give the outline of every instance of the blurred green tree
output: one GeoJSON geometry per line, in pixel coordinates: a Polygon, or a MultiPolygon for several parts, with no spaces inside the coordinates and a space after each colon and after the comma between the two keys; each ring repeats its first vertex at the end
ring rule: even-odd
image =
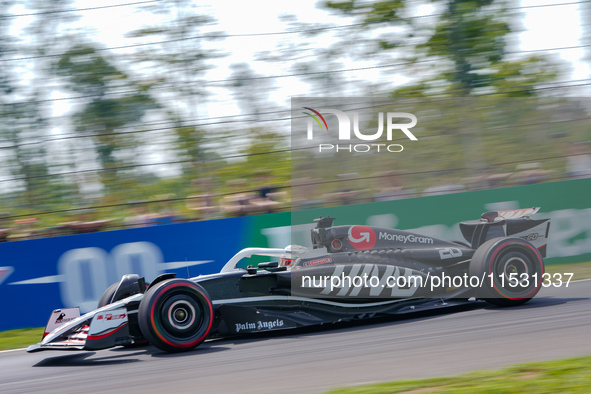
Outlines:
{"type": "MultiPolygon", "coordinates": [[[[414,153],[400,156],[396,163],[399,168],[411,168],[429,175],[417,175],[410,181],[424,187],[437,181],[437,168],[449,179],[477,178],[489,171],[498,171],[490,165],[499,161],[498,155],[491,155],[491,146],[505,146],[505,157],[519,155],[523,145],[509,145],[503,133],[485,127],[492,125],[498,113],[491,109],[500,103],[489,100],[454,100],[446,102],[432,102],[427,98],[488,96],[515,97],[544,97],[543,84],[555,80],[562,70],[559,62],[547,56],[534,56],[510,51],[514,30],[521,14],[509,9],[515,3],[504,0],[429,0],[422,1],[398,0],[363,1],[359,0],[329,1],[322,2],[322,6],[352,21],[351,28],[365,38],[352,41],[345,35],[342,42],[350,47],[350,52],[366,57],[372,57],[376,63],[401,65],[385,68],[397,78],[405,78],[405,83],[386,83],[377,87],[377,93],[384,93],[396,98],[407,97],[421,98],[424,104],[432,107],[432,111],[441,113],[434,123],[429,123],[427,118],[422,119],[421,126],[430,125],[424,129],[422,148],[414,153]],[[429,14],[419,14],[419,6],[430,6],[429,14]]],[[[535,112],[524,104],[521,111],[503,112],[504,125],[528,123],[535,112]]],[[[527,140],[525,129],[510,129],[512,139],[527,140]]],[[[527,152],[530,157],[540,153],[527,152]]],[[[417,112],[421,104],[417,101],[417,112]]]]}
{"type": "Polygon", "coordinates": [[[233,71],[230,77],[229,87],[233,90],[234,95],[245,116],[254,121],[259,122],[263,113],[270,107],[268,97],[273,88],[273,82],[267,79],[253,71],[249,64],[245,63],[237,63],[230,66],[233,71]]]}
{"type": "Polygon", "coordinates": [[[393,97],[409,96],[420,97],[437,95],[444,96],[463,96],[498,93],[507,96],[527,97],[537,95],[536,86],[554,79],[558,75],[559,65],[547,57],[537,56],[516,56],[508,51],[509,36],[512,32],[511,15],[507,9],[509,2],[502,0],[430,0],[422,4],[433,4],[433,17],[415,17],[417,2],[406,0],[389,0],[373,1],[348,0],[323,2],[324,6],[338,14],[352,17],[360,23],[360,29],[376,36],[368,52],[382,56],[386,53],[394,54],[396,60],[406,65],[404,71],[393,69],[398,73],[406,74],[411,82],[390,92],[393,97]]]}
{"type": "MultiPolygon", "coordinates": [[[[264,50],[257,53],[257,60],[282,64],[285,70],[289,70],[311,86],[312,95],[337,97],[344,96],[347,89],[351,87],[351,77],[334,71],[345,68],[344,61],[348,53],[348,47],[340,42],[335,43],[331,40],[324,40],[323,36],[331,26],[327,24],[310,23],[299,21],[295,15],[281,15],[280,19],[289,25],[288,31],[297,32],[301,39],[286,38],[280,41],[274,50],[264,50]],[[319,46],[319,41],[324,44],[319,46]]],[[[347,29],[347,37],[343,40],[354,41],[358,38],[355,29],[347,29]]]]}
{"type": "Polygon", "coordinates": [[[210,155],[205,147],[208,140],[213,140],[218,137],[213,131],[206,132],[198,124],[199,109],[207,98],[206,82],[202,78],[205,72],[210,69],[209,60],[222,56],[220,52],[203,46],[203,42],[219,39],[220,32],[202,33],[202,29],[215,23],[215,19],[211,16],[198,14],[196,2],[189,0],[165,0],[142,7],[147,11],[159,15],[159,24],[146,27],[130,32],[127,37],[156,41],[151,46],[138,48],[134,58],[135,66],[148,67],[146,75],[154,92],[154,96],[167,112],[176,140],[172,145],[174,155],[181,158],[183,177],[187,180],[205,176],[213,170],[206,160],[210,155]]]}
{"type": "Polygon", "coordinates": [[[102,52],[92,44],[81,43],[75,45],[60,57],[55,66],[55,73],[66,81],[68,89],[82,95],[86,100],[81,109],[73,115],[72,120],[77,132],[90,137],[94,143],[101,169],[100,181],[108,191],[125,189],[125,167],[133,164],[132,153],[128,151],[140,143],[132,134],[124,131],[125,127],[140,125],[143,117],[148,110],[158,108],[157,104],[148,92],[149,87],[134,81],[122,71],[102,52]],[[128,154],[126,159],[126,148],[128,154]]]}
{"type": "MultiPolygon", "coordinates": [[[[0,86],[0,116],[2,123],[0,130],[0,138],[2,142],[2,171],[5,175],[1,188],[4,201],[4,210],[11,210],[13,214],[50,209],[50,199],[44,198],[53,195],[56,189],[51,186],[64,181],[50,178],[50,164],[47,159],[47,150],[43,140],[46,136],[48,122],[47,117],[43,110],[41,89],[36,83],[30,83],[22,78],[24,65],[19,64],[20,68],[7,60],[12,60],[16,54],[23,50],[23,45],[15,46],[16,39],[11,34],[12,18],[2,16],[0,20],[0,86]]],[[[19,2],[5,0],[0,2],[0,15],[10,15],[9,10],[19,2]]]]}

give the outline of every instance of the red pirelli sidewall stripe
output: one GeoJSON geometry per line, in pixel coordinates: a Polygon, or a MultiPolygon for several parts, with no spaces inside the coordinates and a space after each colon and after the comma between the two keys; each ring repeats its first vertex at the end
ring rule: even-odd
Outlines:
{"type": "MultiPolygon", "coordinates": [[[[505,246],[515,244],[526,247],[533,251],[534,255],[538,260],[541,270],[540,277],[538,281],[530,293],[529,293],[523,297],[506,297],[507,299],[516,300],[521,300],[525,298],[529,298],[530,294],[535,293],[542,282],[543,278],[544,271],[544,267],[543,263],[539,257],[539,251],[528,243],[522,243],[516,240],[510,240],[512,241],[507,241],[496,248],[491,257],[489,261],[489,274],[492,270],[495,258],[498,254],[505,246]]],[[[501,294],[505,294],[502,290],[498,288],[495,281],[493,279],[493,287],[501,294]]]]}

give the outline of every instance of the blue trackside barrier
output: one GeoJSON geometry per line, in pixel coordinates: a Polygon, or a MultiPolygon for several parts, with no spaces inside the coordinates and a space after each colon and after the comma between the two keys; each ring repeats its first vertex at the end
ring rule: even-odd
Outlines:
{"type": "Polygon", "coordinates": [[[0,331],[18,328],[44,326],[52,310],[63,307],[79,306],[82,313],[95,309],[102,292],[123,275],[129,273],[138,273],[150,281],[163,272],[176,272],[178,277],[196,276],[202,274],[218,272],[226,261],[242,247],[245,224],[248,218],[233,218],[202,222],[185,223],[40,239],[0,243],[0,300],[4,312],[0,322],[0,331]]]}

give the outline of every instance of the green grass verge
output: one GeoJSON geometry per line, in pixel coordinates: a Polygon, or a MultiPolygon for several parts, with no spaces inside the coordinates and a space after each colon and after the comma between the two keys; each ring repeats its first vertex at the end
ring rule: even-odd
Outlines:
{"type": "Polygon", "coordinates": [[[44,327],[40,327],[38,328],[31,328],[12,330],[0,332],[0,350],[5,350],[23,348],[27,347],[32,344],[39,342],[42,338],[43,335],[44,327]]]}
{"type": "Polygon", "coordinates": [[[461,394],[484,393],[504,394],[523,393],[586,393],[591,392],[591,356],[561,360],[521,364],[493,371],[481,371],[457,376],[407,381],[402,381],[333,390],[329,393],[360,394],[384,394],[403,393],[407,394],[432,393],[448,393],[461,394]]]}
{"type": "Polygon", "coordinates": [[[546,272],[553,274],[558,273],[564,274],[565,273],[574,273],[572,280],[576,280],[587,279],[591,278],[591,262],[581,262],[583,263],[562,264],[546,265],[546,272]]]}

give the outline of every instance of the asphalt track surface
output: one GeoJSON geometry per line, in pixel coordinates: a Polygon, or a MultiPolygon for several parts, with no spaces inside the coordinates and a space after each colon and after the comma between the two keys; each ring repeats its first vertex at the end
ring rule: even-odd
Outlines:
{"type": "Polygon", "coordinates": [[[67,352],[49,351],[29,354],[22,350],[0,353],[0,393],[70,393],[91,392],[165,393],[316,393],[339,387],[386,381],[452,375],[480,369],[497,368],[516,363],[557,359],[591,354],[591,280],[574,282],[567,288],[545,288],[529,304],[514,308],[495,308],[479,302],[466,308],[375,323],[301,332],[288,331],[270,336],[245,337],[237,339],[210,341],[192,352],[180,354],[166,354],[152,347],[129,349],[113,349],[94,352],[67,352]]]}

